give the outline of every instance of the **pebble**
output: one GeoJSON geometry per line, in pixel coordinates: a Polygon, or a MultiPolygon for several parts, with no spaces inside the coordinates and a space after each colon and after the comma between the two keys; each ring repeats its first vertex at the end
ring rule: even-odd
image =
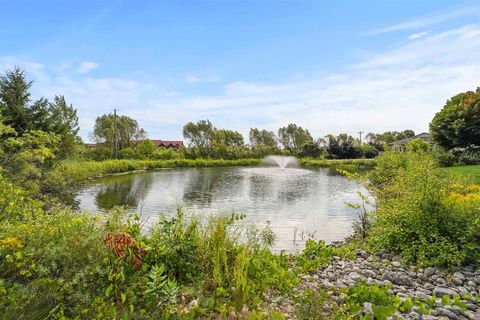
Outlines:
{"type": "MultiPolygon", "coordinates": [[[[443,319],[448,320],[457,319],[461,320],[472,319],[480,320],[480,305],[475,296],[480,293],[480,268],[466,267],[458,268],[453,274],[441,268],[428,267],[424,269],[413,266],[406,266],[401,264],[401,257],[387,252],[378,252],[371,255],[363,250],[356,250],[357,259],[352,261],[338,257],[334,257],[331,264],[318,270],[315,274],[302,277],[299,286],[293,290],[294,295],[300,294],[304,290],[308,288],[313,289],[323,288],[328,291],[332,298],[332,304],[343,304],[346,298],[344,293],[338,290],[354,285],[356,281],[363,279],[370,285],[377,284],[381,286],[387,285],[391,287],[387,292],[397,295],[403,300],[409,297],[423,301],[430,300],[434,294],[437,298],[429,315],[422,315],[416,306],[404,313],[397,313],[388,319],[427,320],[443,319]],[[445,294],[451,298],[458,294],[466,305],[465,311],[457,306],[443,305],[442,298],[445,294]]],[[[295,303],[289,298],[278,300],[273,297],[270,301],[268,309],[281,311],[289,318],[295,319],[295,303]]],[[[367,302],[362,305],[363,314],[371,314],[373,307],[372,302],[367,302]]]]}

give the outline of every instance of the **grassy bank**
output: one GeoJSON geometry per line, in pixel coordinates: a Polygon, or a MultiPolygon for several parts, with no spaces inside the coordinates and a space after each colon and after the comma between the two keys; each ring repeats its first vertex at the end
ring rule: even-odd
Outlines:
{"type": "MultiPolygon", "coordinates": [[[[107,175],[118,174],[141,170],[151,170],[165,168],[190,168],[213,167],[246,166],[257,166],[261,164],[262,159],[217,160],[209,159],[197,159],[193,160],[187,159],[173,159],[171,160],[120,160],[94,161],[73,161],[65,162],[58,166],[55,170],[68,181],[73,183],[107,175]]],[[[304,167],[318,167],[327,168],[331,167],[348,168],[369,168],[373,167],[375,163],[373,159],[331,160],[322,159],[318,160],[314,159],[299,159],[300,165],[304,167]]]]}
{"type": "Polygon", "coordinates": [[[465,176],[468,181],[473,183],[480,184],[480,165],[469,165],[467,166],[458,166],[443,168],[441,169],[443,170],[458,176],[465,176]]]}
{"type": "Polygon", "coordinates": [[[88,179],[107,175],[124,173],[139,170],[151,170],[163,168],[184,168],[207,167],[249,166],[255,166],[260,164],[261,159],[218,160],[202,159],[191,160],[187,159],[176,159],[172,160],[110,160],[97,162],[95,161],[79,161],[65,162],[56,168],[56,171],[64,177],[70,182],[76,182],[83,181],[88,179]]]}
{"type": "Polygon", "coordinates": [[[375,167],[375,159],[340,159],[336,160],[322,159],[313,159],[305,158],[299,160],[302,167],[313,168],[336,168],[345,170],[349,170],[368,169],[375,167]]]}

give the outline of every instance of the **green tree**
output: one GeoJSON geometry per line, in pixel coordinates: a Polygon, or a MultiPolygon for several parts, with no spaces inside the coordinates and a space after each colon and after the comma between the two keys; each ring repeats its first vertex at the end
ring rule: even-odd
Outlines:
{"type": "Polygon", "coordinates": [[[426,152],[428,151],[430,146],[429,143],[419,138],[417,138],[407,143],[406,147],[408,152],[414,152],[412,153],[422,152],[426,152]]]}
{"type": "Polygon", "coordinates": [[[466,147],[472,145],[480,145],[480,88],[477,88],[475,92],[470,91],[456,95],[447,101],[440,112],[436,113],[430,125],[430,129],[433,140],[446,150],[452,149],[456,147],[466,147]]]}
{"type": "Polygon", "coordinates": [[[256,147],[262,146],[271,147],[277,147],[277,138],[274,133],[275,132],[265,130],[265,129],[260,130],[256,128],[252,128],[250,129],[249,138],[251,146],[256,147]]]}
{"type": "Polygon", "coordinates": [[[301,149],[300,155],[304,157],[310,157],[317,158],[321,156],[324,151],[324,149],[320,146],[318,142],[315,142],[311,141],[313,142],[308,142],[303,145],[301,149]]]}
{"type": "Polygon", "coordinates": [[[28,190],[33,194],[37,194],[41,192],[48,172],[52,169],[56,162],[55,162],[60,136],[55,134],[38,130],[25,132],[22,136],[18,136],[13,128],[0,124],[0,168],[7,178],[28,190]]]}
{"type": "Polygon", "coordinates": [[[151,158],[153,157],[154,153],[157,148],[149,139],[145,139],[145,140],[138,144],[135,148],[136,153],[140,156],[140,158],[146,159],[151,158]]]}
{"type": "Polygon", "coordinates": [[[117,115],[115,121],[115,115],[112,113],[97,117],[92,135],[96,142],[104,145],[108,147],[112,147],[114,141],[115,125],[118,145],[119,149],[132,146],[133,142],[142,140],[146,138],[146,132],[141,128],[139,126],[137,121],[127,116],[123,115],[121,116],[117,115]]]}
{"type": "Polygon", "coordinates": [[[239,147],[244,145],[244,139],[242,134],[237,131],[230,130],[226,129],[215,129],[213,135],[213,140],[215,144],[219,145],[223,145],[231,147],[239,147]]]}
{"type": "Polygon", "coordinates": [[[312,142],[313,139],[308,130],[294,124],[290,124],[285,127],[283,127],[278,130],[278,134],[279,140],[284,147],[285,148],[291,151],[297,151],[306,143],[312,142]]]}
{"type": "Polygon", "coordinates": [[[200,148],[198,149],[204,150],[211,146],[215,129],[211,122],[207,119],[208,120],[201,120],[196,123],[188,122],[183,128],[183,135],[185,139],[189,140],[190,146],[200,148]]]}
{"type": "Polygon", "coordinates": [[[21,134],[29,128],[30,116],[28,105],[30,101],[30,94],[29,90],[33,82],[27,80],[25,72],[16,66],[13,70],[7,70],[4,75],[0,75],[0,111],[1,117],[5,125],[12,127],[17,133],[21,134]]]}
{"type": "Polygon", "coordinates": [[[73,152],[75,143],[79,141],[78,132],[79,129],[77,112],[72,105],[68,105],[63,96],[55,96],[53,102],[49,102],[46,98],[41,98],[35,101],[30,105],[30,89],[33,81],[28,81],[25,72],[16,66],[13,70],[7,71],[4,75],[0,76],[0,114],[4,124],[11,127],[21,136],[28,131],[42,131],[55,134],[59,136],[58,157],[63,158],[69,155],[73,152]]]}

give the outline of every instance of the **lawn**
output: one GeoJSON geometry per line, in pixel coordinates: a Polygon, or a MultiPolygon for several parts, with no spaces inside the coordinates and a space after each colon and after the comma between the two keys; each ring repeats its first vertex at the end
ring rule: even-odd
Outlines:
{"type": "Polygon", "coordinates": [[[470,181],[477,184],[480,184],[480,165],[471,165],[467,166],[457,166],[445,168],[442,169],[444,170],[451,173],[465,176],[470,181]]]}

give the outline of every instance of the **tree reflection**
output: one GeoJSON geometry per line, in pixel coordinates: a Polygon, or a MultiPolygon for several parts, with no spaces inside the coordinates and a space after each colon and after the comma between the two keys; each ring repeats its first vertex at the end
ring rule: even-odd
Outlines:
{"type": "Polygon", "coordinates": [[[102,181],[102,186],[95,197],[95,201],[99,209],[110,209],[116,206],[122,206],[134,208],[137,208],[140,201],[147,195],[152,184],[152,176],[144,174],[137,174],[133,175],[127,175],[119,177],[113,177],[105,182],[102,181]]]}

